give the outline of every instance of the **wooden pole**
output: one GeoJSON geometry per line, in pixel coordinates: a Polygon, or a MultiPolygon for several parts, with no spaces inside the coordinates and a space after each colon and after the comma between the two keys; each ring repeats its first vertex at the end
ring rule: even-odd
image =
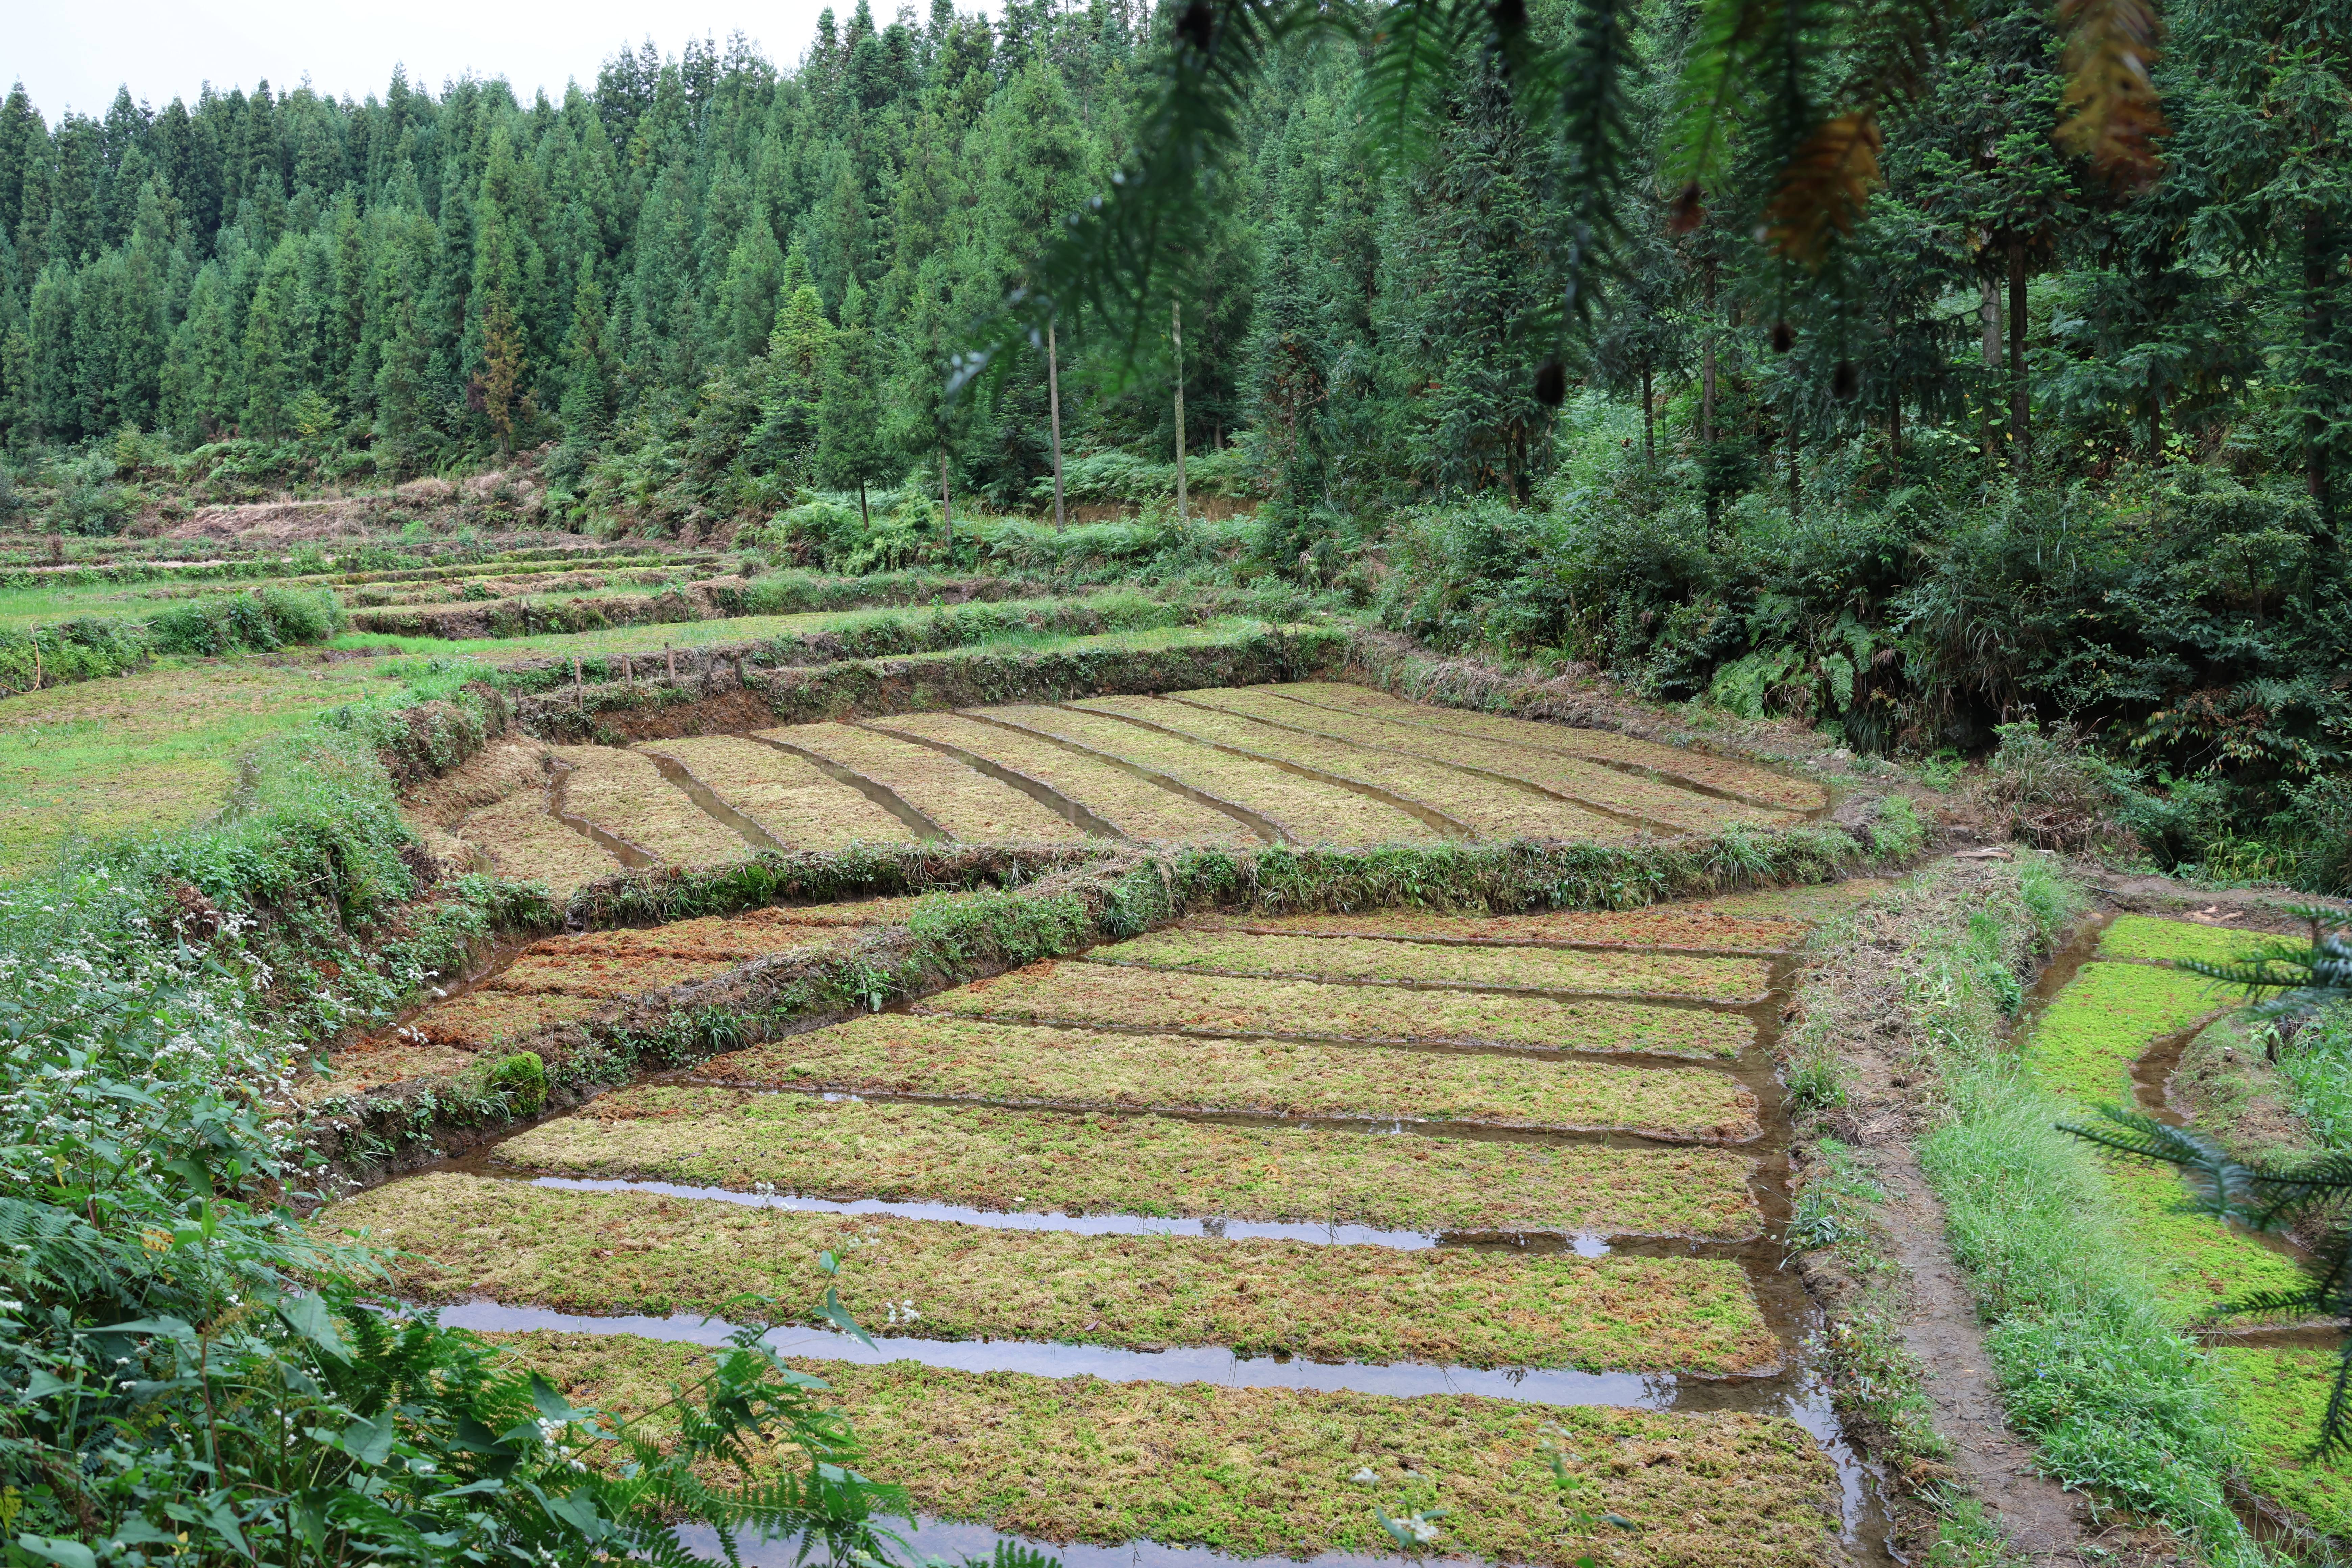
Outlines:
{"type": "Polygon", "coordinates": [[[1176,483],[1178,512],[1180,522],[1187,518],[1183,362],[1181,338],[1181,301],[1171,300],[1171,342],[1173,346],[1175,367],[1174,402],[1176,483]]]}
{"type": "Polygon", "coordinates": [[[1057,529],[1065,524],[1064,477],[1060,408],[1059,405],[1057,346],[1055,322],[1049,318],[1048,333],[1049,401],[1052,444],[1054,498],[1054,518],[1057,529]]]}

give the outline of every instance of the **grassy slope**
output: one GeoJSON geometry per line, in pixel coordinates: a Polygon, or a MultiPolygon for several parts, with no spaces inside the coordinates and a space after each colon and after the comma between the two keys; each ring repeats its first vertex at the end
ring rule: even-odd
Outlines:
{"type": "Polygon", "coordinates": [[[244,658],[161,665],[147,671],[12,697],[0,703],[0,878],[22,877],[44,862],[69,833],[97,837],[184,830],[218,810],[234,782],[238,754],[253,743],[289,732],[326,709],[393,689],[383,672],[364,664],[277,668],[244,658]]]}

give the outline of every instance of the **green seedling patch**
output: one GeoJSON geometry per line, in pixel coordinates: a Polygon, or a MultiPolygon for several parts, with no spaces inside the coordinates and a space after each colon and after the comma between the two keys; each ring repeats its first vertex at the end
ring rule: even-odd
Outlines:
{"type": "Polygon", "coordinates": [[[1536,1050],[1628,1051],[1719,1059],[1733,1058],[1755,1041],[1756,1025],[1743,1015],[1603,999],[1567,1000],[1547,996],[1434,991],[1154,971],[1073,961],[1044,963],[926,999],[917,1010],[1013,1022],[1297,1038],[1500,1046],[1536,1050]]]}
{"type": "Polygon", "coordinates": [[[1754,959],[1580,952],[1537,947],[1459,947],[1349,936],[1270,936],[1171,930],[1090,951],[1088,961],[1165,970],[1401,984],[1509,987],[1519,990],[1694,997],[1740,1004],[1760,1001],[1769,984],[1769,964],[1754,959]]]}
{"type": "Polygon", "coordinates": [[[1447,1137],[1389,1136],[1316,1125],[1245,1126],[1151,1115],[1061,1113],[997,1107],[861,1101],[681,1085],[646,1085],[605,1094],[572,1116],[543,1123],[497,1146],[494,1163],[521,1173],[657,1179],[746,1190],[763,1181],[786,1193],[833,1199],[928,1201],[1001,1211],[1095,1212],[1370,1226],[1382,1229],[1685,1236],[1710,1240],[1746,1239],[1761,1223],[1747,1184],[1754,1162],[1735,1151],[1705,1146],[1627,1149],[1447,1137]]]}
{"type": "Polygon", "coordinates": [[[561,781],[562,809],[667,863],[690,867],[715,865],[747,856],[750,847],[740,836],[718,823],[665,779],[648,758],[635,752],[599,746],[564,746],[551,748],[555,757],[571,770],[561,781]]]}
{"type": "Polygon", "coordinates": [[[913,1301],[919,1316],[905,1331],[944,1340],[1008,1337],[1148,1350],[1207,1345],[1329,1361],[1741,1374],[1771,1369],[1781,1353],[1738,1265],[1730,1261],[1496,1255],[1468,1250],[1003,1230],[897,1216],[810,1215],[633,1193],[578,1193],[451,1173],[428,1173],[339,1204],[329,1217],[336,1230],[398,1249],[394,1279],[404,1295],[436,1303],[476,1297],[582,1313],[721,1312],[742,1292],[807,1301],[824,1280],[816,1260],[828,1251],[842,1262],[831,1283],[861,1322],[881,1322],[887,1304],[913,1301]]]}
{"type": "Polygon", "coordinates": [[[1507,1056],[1424,1052],[1270,1040],[1235,1041],[1010,1026],[935,1016],[876,1016],[730,1053],[698,1069],[698,1077],[751,1085],[1171,1111],[1472,1121],[1528,1128],[1633,1131],[1662,1138],[1746,1138],[1757,1133],[1752,1093],[1723,1075],[1613,1067],[1507,1056]]]}
{"type": "Polygon", "coordinates": [[[930,748],[847,723],[795,726],[755,731],[755,735],[800,747],[857,773],[888,789],[958,841],[982,843],[1084,843],[1089,835],[1073,823],[1021,791],[930,748]]]}
{"type": "Polygon", "coordinates": [[[672,758],[729,805],[757,822],[778,842],[793,849],[836,850],[856,843],[906,843],[915,839],[913,829],[886,807],[808,761],[756,741],[730,735],[651,742],[641,749],[672,758]]]}
{"type": "Polygon", "coordinates": [[[1550,943],[1708,950],[1730,953],[1775,953],[1798,948],[1811,929],[1811,921],[1789,918],[1729,916],[1713,913],[1705,907],[1676,904],[1627,911],[1567,910],[1517,916],[1448,915],[1415,910],[1385,910],[1358,914],[1265,915],[1261,914],[1201,915],[1184,920],[1182,929],[1202,931],[1243,931],[1272,936],[1359,936],[1388,940],[1537,945],[1550,943]]]}

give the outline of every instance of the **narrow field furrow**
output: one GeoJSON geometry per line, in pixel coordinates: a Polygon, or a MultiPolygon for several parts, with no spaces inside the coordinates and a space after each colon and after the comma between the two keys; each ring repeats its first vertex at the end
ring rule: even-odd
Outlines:
{"type": "Polygon", "coordinates": [[[901,843],[913,841],[914,833],[903,821],[860,792],[803,759],[735,735],[646,742],[642,749],[672,757],[730,807],[753,819],[782,845],[793,849],[839,850],[854,843],[901,843]]]}
{"type": "Polygon", "coordinates": [[[1076,803],[1137,842],[1248,846],[1262,842],[1258,835],[1240,820],[1106,762],[1035,737],[957,714],[929,714],[873,721],[871,728],[944,743],[996,763],[1076,803]]]}
{"type": "Polygon", "coordinates": [[[1355,745],[1406,753],[1409,759],[1433,759],[1513,779],[1604,809],[1630,814],[1680,832],[1710,832],[1730,825],[1761,827],[1784,826],[1801,819],[1798,813],[1719,798],[1567,754],[1368,713],[1318,712],[1286,698],[1254,689],[1212,689],[1170,694],[1177,704],[1215,710],[1234,724],[1261,721],[1286,729],[1305,729],[1328,739],[1301,744],[1355,745]]]}
{"type": "Polygon", "coordinates": [[[484,851],[500,879],[543,885],[559,900],[586,883],[620,873],[624,867],[609,850],[550,813],[546,790],[533,787],[466,816],[454,830],[457,837],[484,851]]]}
{"type": "Polygon", "coordinates": [[[496,1146],[493,1164],[518,1173],[648,1178],[747,1190],[763,1181],[788,1194],[824,1198],[933,1201],[981,1208],[1209,1216],[1254,1221],[1361,1224],[1384,1229],[1664,1236],[1734,1241],[1756,1235],[1761,1221],[1747,1184],[1754,1162],[1734,1151],[1702,1146],[1628,1150],[1445,1137],[1391,1136],[1311,1125],[1243,1126],[1151,1115],[1062,1113],[994,1107],[826,1100],[813,1096],[675,1085],[646,1085],[608,1093],[573,1115],[534,1127],[496,1146]]]}
{"type": "Polygon", "coordinates": [[[689,867],[709,866],[741,858],[750,852],[745,840],[702,812],[684,793],[670,785],[648,758],[633,751],[600,746],[551,747],[554,756],[570,769],[562,781],[563,809],[666,863],[689,867]]]}
{"type": "Polygon", "coordinates": [[[1709,950],[1729,953],[1778,953],[1801,945],[1812,923],[1799,919],[1727,916],[1675,905],[1629,911],[1570,910],[1516,916],[1447,915],[1412,910],[1386,910],[1359,914],[1204,914],[1185,919],[1182,930],[1311,937],[1358,936],[1385,940],[1538,945],[1549,943],[1709,950]]]}
{"type": "Polygon", "coordinates": [[[1607,731],[1511,719],[1478,711],[1412,703],[1365,687],[1336,682],[1297,682],[1255,689],[1328,709],[1421,724],[1443,731],[1652,770],[1660,774],[1721,790],[1763,806],[1802,813],[1817,810],[1828,804],[1827,789],[1814,782],[1677,747],[1666,746],[1607,731]]]}
{"type": "Polygon", "coordinates": [[[1137,763],[1211,795],[1237,804],[1273,821],[1298,842],[1372,843],[1432,843],[1444,836],[1407,811],[1341,785],[1291,773],[1266,763],[1233,756],[1100,713],[1031,705],[988,709],[988,717],[1074,742],[1105,755],[1137,763]]]}
{"type": "Polygon", "coordinates": [[[1088,841],[1084,830],[1024,794],[929,748],[849,724],[831,723],[775,728],[752,732],[760,739],[776,741],[811,752],[888,788],[954,838],[968,842],[1078,843],[1088,841]]]}
{"type": "Polygon", "coordinates": [[[1275,1041],[1232,1041],[1012,1026],[940,1016],[871,1016],[727,1054],[697,1069],[696,1077],[749,1085],[1171,1111],[1469,1121],[1525,1128],[1633,1131],[1662,1138],[1741,1139],[1756,1135],[1753,1096],[1722,1075],[1630,1068],[1504,1056],[1438,1053],[1275,1041]]]}
{"type": "Polygon", "coordinates": [[[1761,999],[1769,983],[1769,964],[1755,959],[1592,952],[1538,947],[1475,947],[1397,942],[1354,936],[1269,936],[1248,933],[1171,930],[1089,951],[1087,962],[1132,964],[1153,969],[1398,984],[1501,986],[1528,990],[1692,997],[1742,1004],[1761,999]]]}
{"type": "Polygon", "coordinates": [[[1183,1031],[1289,1038],[1504,1046],[1534,1050],[1633,1051],[1721,1059],[1735,1057],[1754,1041],[1755,1024],[1740,1015],[1600,999],[1569,1001],[1548,996],[1433,991],[1164,972],[1067,960],[1044,963],[925,999],[915,1010],[1010,1022],[1183,1031]]]}
{"type": "MultiPolygon", "coordinates": [[[[1347,1552],[1390,1557],[1395,1549],[1372,1510],[1447,1509],[1443,1549],[1497,1562],[1563,1568],[1595,1552],[1616,1568],[1811,1568],[1824,1561],[1823,1533],[1837,1519],[1834,1471],[1807,1433],[1785,1417],[1534,1406],[1460,1394],[1395,1399],[1371,1394],[1038,1377],[806,1361],[864,1441],[866,1473],[906,1485],[923,1511],[1045,1540],[1206,1545],[1242,1557],[1347,1552]],[[1573,1529],[1544,1449],[1549,1437],[1569,1474],[1589,1481],[1584,1506],[1620,1514],[1637,1528],[1589,1536],[1573,1529]]],[[[709,1352],[639,1340],[537,1333],[505,1338],[578,1403],[623,1413],[654,1409],[707,1361],[709,1352]]]]}
{"type": "Polygon", "coordinates": [[[1215,1344],[1250,1354],[1287,1353],[1321,1361],[1738,1373],[1769,1370],[1780,1353],[1738,1264],[1706,1260],[1496,1256],[1471,1251],[986,1230],[939,1221],[749,1211],[638,1193],[582,1194],[455,1174],[432,1174],[339,1204],[330,1215],[334,1228],[400,1250],[394,1279],[405,1295],[436,1303],[475,1297],[600,1315],[677,1311],[721,1313],[744,1291],[783,1300],[814,1300],[824,1280],[814,1260],[829,1250],[844,1262],[833,1283],[860,1322],[883,1323],[889,1305],[913,1301],[919,1317],[901,1331],[930,1339],[1010,1338],[1148,1349],[1215,1344]]]}
{"type": "Polygon", "coordinates": [[[1179,702],[1142,697],[1085,699],[1072,707],[1135,719],[1210,744],[1228,746],[1375,787],[1447,815],[1485,837],[1622,842],[1636,831],[1624,823],[1542,794],[1517,788],[1420,756],[1364,748],[1346,739],[1306,734],[1179,702]]]}

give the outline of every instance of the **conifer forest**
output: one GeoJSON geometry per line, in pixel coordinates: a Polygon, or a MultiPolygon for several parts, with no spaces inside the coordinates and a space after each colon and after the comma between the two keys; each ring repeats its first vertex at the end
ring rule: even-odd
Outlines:
{"type": "Polygon", "coordinates": [[[1270,1562],[1521,1568],[2297,1568],[2352,1555],[2352,0],[1023,0],[879,16],[859,0],[787,60],[734,36],[620,47],[557,95],[491,71],[345,96],[249,78],[76,113],[16,83],[0,105],[0,1567],[1262,1568],[1270,1562]]]}

